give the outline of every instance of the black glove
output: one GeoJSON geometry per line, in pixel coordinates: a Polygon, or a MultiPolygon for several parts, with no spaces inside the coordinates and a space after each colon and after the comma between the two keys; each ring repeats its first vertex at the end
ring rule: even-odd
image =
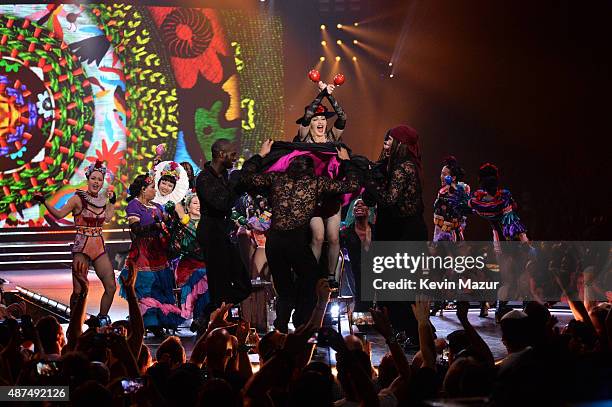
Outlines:
{"type": "Polygon", "coordinates": [[[172,216],[176,215],[176,207],[174,202],[172,201],[168,201],[164,206],[166,211],[168,214],[168,215],[172,216]]]}
{"type": "Polygon", "coordinates": [[[132,232],[136,235],[150,235],[159,232],[161,229],[161,223],[158,223],[159,220],[156,217],[156,223],[150,224],[151,225],[142,226],[140,222],[136,222],[129,225],[132,232]]]}
{"type": "Polygon", "coordinates": [[[42,204],[44,204],[46,199],[45,198],[43,194],[39,193],[35,193],[33,197],[34,200],[42,204]]]}
{"type": "Polygon", "coordinates": [[[116,203],[116,195],[114,191],[111,191],[111,194],[109,198],[108,199],[109,203],[113,205],[116,203]]]}

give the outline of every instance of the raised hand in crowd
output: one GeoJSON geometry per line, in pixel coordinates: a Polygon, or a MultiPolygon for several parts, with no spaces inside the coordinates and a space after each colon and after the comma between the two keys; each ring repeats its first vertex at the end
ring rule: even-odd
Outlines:
{"type": "Polygon", "coordinates": [[[131,351],[134,357],[138,359],[142,345],[145,331],[144,322],[139,306],[135,290],[135,284],[137,275],[132,262],[128,260],[126,263],[128,270],[127,276],[120,275],[123,286],[123,288],[126,292],[126,298],[128,303],[129,313],[129,323],[130,327],[128,339],[127,340],[131,351]]]}

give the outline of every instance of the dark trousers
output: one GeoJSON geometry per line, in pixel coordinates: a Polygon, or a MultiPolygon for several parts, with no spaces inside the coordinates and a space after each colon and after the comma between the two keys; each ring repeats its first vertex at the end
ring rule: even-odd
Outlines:
{"type": "Polygon", "coordinates": [[[197,233],[198,240],[203,249],[207,271],[208,289],[210,301],[204,313],[206,317],[223,302],[238,304],[250,294],[250,277],[243,265],[237,248],[230,240],[228,222],[225,218],[205,217],[199,222],[197,233]]]}
{"type": "Polygon", "coordinates": [[[292,309],[296,308],[293,317],[293,323],[296,328],[309,320],[316,304],[316,296],[315,289],[317,280],[325,276],[318,264],[310,246],[311,238],[309,226],[306,226],[287,231],[270,230],[266,242],[266,257],[272,275],[277,296],[276,303],[276,319],[274,323],[275,328],[282,332],[286,332],[292,309]]]}
{"type": "MultiPolygon", "coordinates": [[[[399,217],[393,216],[383,210],[378,212],[377,225],[374,236],[374,241],[424,241],[424,252],[427,252],[426,242],[428,237],[427,228],[422,215],[410,217],[399,217]]],[[[408,337],[418,340],[418,324],[411,307],[412,302],[402,301],[396,301],[392,302],[379,302],[377,305],[387,307],[390,321],[394,329],[398,331],[404,331],[408,337]]]]}

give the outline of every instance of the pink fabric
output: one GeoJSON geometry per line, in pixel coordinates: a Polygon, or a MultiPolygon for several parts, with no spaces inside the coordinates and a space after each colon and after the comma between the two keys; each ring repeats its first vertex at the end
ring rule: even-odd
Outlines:
{"type": "Polygon", "coordinates": [[[337,175],[340,164],[336,156],[336,152],[320,152],[316,154],[309,151],[303,151],[295,150],[290,153],[282,157],[269,167],[266,172],[285,172],[292,160],[296,157],[306,155],[312,158],[314,163],[314,168],[315,174],[319,176],[325,174],[333,178],[337,175]],[[323,160],[319,155],[325,155],[330,156],[328,160],[323,160]]]}
{"type": "MultiPolygon", "coordinates": [[[[314,153],[310,151],[303,151],[295,150],[290,153],[282,157],[269,167],[265,172],[285,172],[292,160],[296,157],[306,155],[312,158],[314,163],[314,169],[315,175],[320,176],[324,174],[334,179],[338,174],[341,163],[335,152],[322,152],[314,153]],[[323,159],[320,155],[325,155],[327,159],[323,159]]],[[[342,194],[342,207],[347,205],[363,192],[363,187],[358,193],[348,194],[342,194]]]]}
{"type": "Polygon", "coordinates": [[[175,305],[171,304],[163,304],[156,299],[150,297],[146,297],[139,300],[139,307],[142,315],[144,315],[149,308],[160,308],[164,315],[171,313],[181,314],[181,310],[175,305]]]}
{"type": "Polygon", "coordinates": [[[181,312],[181,316],[186,319],[189,319],[193,317],[193,310],[197,301],[199,296],[206,293],[208,289],[207,277],[206,276],[199,281],[192,287],[192,291],[188,294],[185,303],[182,307],[181,312]]]}

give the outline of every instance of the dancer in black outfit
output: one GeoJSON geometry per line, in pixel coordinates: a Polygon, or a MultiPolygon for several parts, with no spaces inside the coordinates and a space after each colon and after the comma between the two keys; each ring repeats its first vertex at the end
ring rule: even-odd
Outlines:
{"type": "Polygon", "coordinates": [[[310,246],[310,236],[309,223],[315,211],[318,201],[322,194],[338,194],[352,192],[359,188],[359,181],[351,171],[350,160],[345,148],[338,149],[338,156],[342,162],[348,178],[344,181],[314,175],[314,163],[311,157],[301,156],[294,158],[286,172],[257,173],[262,166],[261,159],[269,153],[273,142],[269,140],[263,143],[260,153],[244,163],[242,170],[242,181],[253,188],[266,189],[269,194],[269,203],[272,209],[271,227],[266,242],[266,255],[277,293],[275,328],[282,332],[287,332],[292,309],[295,307],[293,322],[296,327],[306,322],[311,314],[315,305],[315,283],[320,278],[325,277],[326,273],[320,269],[310,246]],[[293,282],[292,270],[297,276],[295,286],[293,282]]]}
{"type": "MultiPolygon", "coordinates": [[[[375,183],[375,176],[366,185],[367,192],[364,196],[364,201],[370,206],[377,203],[377,212],[376,229],[372,239],[376,241],[426,241],[428,237],[426,225],[423,216],[421,154],[416,130],[406,125],[400,125],[388,131],[385,138],[383,151],[376,167],[380,176],[375,183]]],[[[406,336],[415,343],[418,339],[417,323],[409,302],[390,302],[382,304],[388,308],[391,322],[395,330],[405,332],[406,336]]]]}
{"type": "Polygon", "coordinates": [[[236,182],[230,179],[229,172],[237,157],[236,145],[226,139],[219,139],[211,146],[212,161],[206,163],[196,179],[196,192],[200,201],[201,220],[198,225],[197,234],[198,240],[203,247],[207,269],[208,285],[210,296],[210,302],[207,308],[206,317],[223,302],[237,304],[247,297],[251,291],[250,277],[241,261],[237,247],[230,240],[230,233],[234,227],[234,223],[231,219],[231,211],[240,192],[236,188],[236,182]]]}

